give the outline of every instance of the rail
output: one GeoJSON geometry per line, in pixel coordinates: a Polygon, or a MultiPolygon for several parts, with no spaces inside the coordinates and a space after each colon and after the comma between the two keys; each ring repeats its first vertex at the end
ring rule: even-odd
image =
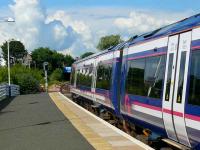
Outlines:
{"type": "Polygon", "coordinates": [[[12,84],[11,83],[10,88],[9,90],[9,85],[7,84],[0,84],[0,101],[8,97],[9,97],[9,94],[12,98],[13,97],[20,95],[20,87],[17,85],[12,84]]]}

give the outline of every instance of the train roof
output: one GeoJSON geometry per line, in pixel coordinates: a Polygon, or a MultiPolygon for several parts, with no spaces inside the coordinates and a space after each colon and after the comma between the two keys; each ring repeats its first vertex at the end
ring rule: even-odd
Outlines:
{"type": "Polygon", "coordinates": [[[133,36],[129,41],[120,43],[116,46],[112,47],[101,52],[96,53],[85,58],[77,61],[74,63],[79,63],[86,60],[97,57],[97,56],[113,51],[118,50],[124,47],[126,44],[127,43],[130,45],[134,45],[134,44],[146,41],[152,39],[173,34],[192,28],[199,26],[200,26],[200,13],[198,14],[197,14],[188,18],[186,18],[182,20],[169,25],[163,27],[147,33],[143,34],[139,36],[133,36]]]}
{"type": "Polygon", "coordinates": [[[116,46],[111,47],[101,52],[96,53],[87,57],[76,61],[75,63],[79,63],[89,59],[94,58],[98,56],[102,55],[106,53],[116,51],[114,50],[119,50],[123,48],[127,42],[123,42],[121,43],[116,46]]]}
{"type": "Polygon", "coordinates": [[[131,45],[141,42],[151,39],[161,37],[167,35],[175,34],[175,33],[183,31],[188,29],[193,28],[200,25],[200,13],[198,14],[197,14],[188,18],[186,18],[182,20],[177,22],[163,27],[147,33],[143,34],[139,36],[135,36],[130,42],[130,46],[131,45]]]}

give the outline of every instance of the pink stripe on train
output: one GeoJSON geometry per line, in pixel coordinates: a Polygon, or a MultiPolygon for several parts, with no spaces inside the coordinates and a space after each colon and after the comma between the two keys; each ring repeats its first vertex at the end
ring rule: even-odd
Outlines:
{"type": "MultiPolygon", "coordinates": [[[[174,111],[167,109],[163,108],[163,110],[159,107],[154,106],[146,104],[145,104],[138,102],[133,102],[133,104],[139,106],[147,108],[154,110],[155,110],[163,112],[162,111],[165,113],[172,114],[179,117],[183,117],[184,115],[184,114],[180,112],[174,111]]],[[[191,115],[189,114],[185,114],[185,118],[200,122],[200,117],[198,116],[191,115]]]]}
{"type": "MultiPolygon", "coordinates": [[[[183,117],[183,113],[175,111],[173,111],[169,109],[163,108],[163,109],[159,107],[154,106],[146,104],[145,104],[138,102],[134,101],[136,102],[133,102],[133,105],[141,106],[142,107],[147,108],[158,111],[162,112],[163,111],[165,113],[172,114],[176,116],[183,117]]],[[[185,118],[200,122],[200,117],[198,116],[187,114],[185,114],[185,118]]],[[[89,93],[96,94],[98,93],[92,92],[89,93]]],[[[98,94],[100,95],[99,92],[98,94]]],[[[76,89],[75,87],[74,89],[76,89]]],[[[102,94],[101,96],[103,96],[102,94]]]]}
{"type": "Polygon", "coordinates": [[[185,114],[185,118],[189,119],[200,122],[200,117],[198,116],[191,115],[189,114],[185,114]]]}
{"type": "Polygon", "coordinates": [[[192,50],[196,50],[200,49],[200,46],[194,46],[193,45],[192,50]]]}

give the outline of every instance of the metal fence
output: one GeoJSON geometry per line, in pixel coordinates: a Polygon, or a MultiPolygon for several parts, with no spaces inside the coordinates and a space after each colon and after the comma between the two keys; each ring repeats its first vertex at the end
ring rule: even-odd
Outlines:
{"type": "Polygon", "coordinates": [[[1,83],[0,88],[0,101],[6,98],[7,96],[7,85],[6,84],[2,85],[1,83]]]}
{"type": "Polygon", "coordinates": [[[10,87],[10,92],[9,91],[9,85],[7,84],[0,84],[0,101],[8,97],[10,93],[10,95],[12,97],[14,97],[20,95],[20,87],[17,85],[11,84],[10,87]]]}

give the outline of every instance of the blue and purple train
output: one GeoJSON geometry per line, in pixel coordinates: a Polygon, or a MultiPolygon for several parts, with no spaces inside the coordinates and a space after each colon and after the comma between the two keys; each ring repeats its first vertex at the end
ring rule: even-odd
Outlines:
{"type": "Polygon", "coordinates": [[[73,71],[71,81],[71,91],[74,95],[83,97],[102,106],[115,112],[116,115],[122,117],[127,121],[147,128],[159,134],[160,136],[168,138],[189,147],[198,149],[200,146],[200,14],[195,15],[175,23],[145,34],[139,36],[135,36],[128,41],[120,44],[115,47],[93,55],[78,61],[73,64],[73,71]]]}

